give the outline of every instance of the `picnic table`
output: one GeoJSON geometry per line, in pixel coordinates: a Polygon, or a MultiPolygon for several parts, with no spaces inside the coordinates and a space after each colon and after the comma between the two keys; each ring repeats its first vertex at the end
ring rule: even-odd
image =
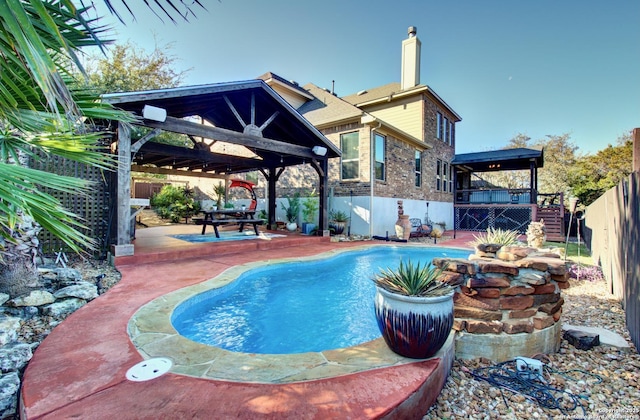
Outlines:
{"type": "Polygon", "coordinates": [[[202,233],[204,236],[207,226],[209,225],[213,226],[217,238],[221,237],[219,236],[218,226],[225,225],[238,224],[240,233],[244,230],[245,225],[252,225],[257,236],[259,234],[258,225],[263,225],[263,220],[254,218],[256,211],[255,209],[241,209],[227,209],[203,211],[204,217],[202,221],[203,226],[202,233]]]}

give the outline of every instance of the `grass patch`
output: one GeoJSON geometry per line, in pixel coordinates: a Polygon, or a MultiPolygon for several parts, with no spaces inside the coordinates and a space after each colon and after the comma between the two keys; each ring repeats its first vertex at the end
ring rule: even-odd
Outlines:
{"type": "MultiPolygon", "coordinates": [[[[579,248],[577,243],[570,242],[567,246],[567,259],[573,262],[578,264],[589,265],[594,265],[590,252],[583,242],[581,242],[579,248]]],[[[566,244],[563,242],[545,242],[543,247],[556,247],[564,249],[566,244]]]]}

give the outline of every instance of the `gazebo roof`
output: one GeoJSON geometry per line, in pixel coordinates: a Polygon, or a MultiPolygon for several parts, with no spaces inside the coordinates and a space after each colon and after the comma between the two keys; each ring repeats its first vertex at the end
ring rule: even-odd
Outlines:
{"type": "Polygon", "coordinates": [[[193,148],[168,145],[145,140],[136,147],[132,145],[136,153],[134,159],[138,165],[152,165],[183,170],[224,174],[243,172],[264,168],[282,167],[308,163],[312,160],[340,157],[340,150],[261,79],[244,81],[172,88],[147,91],[105,94],[103,100],[117,107],[131,112],[140,118],[136,125],[189,135],[192,140],[193,148]],[[242,155],[211,152],[209,145],[194,139],[199,137],[225,143],[230,143],[245,146],[249,152],[242,155]],[[143,119],[145,105],[166,110],[166,120],[157,120],[149,114],[143,119]],[[324,156],[318,153],[318,147],[327,151],[324,156]]]}
{"type": "Polygon", "coordinates": [[[485,172],[507,170],[521,170],[530,169],[532,161],[536,168],[543,167],[544,162],[543,149],[513,148],[490,151],[462,154],[456,154],[451,165],[473,172],[485,172]]]}

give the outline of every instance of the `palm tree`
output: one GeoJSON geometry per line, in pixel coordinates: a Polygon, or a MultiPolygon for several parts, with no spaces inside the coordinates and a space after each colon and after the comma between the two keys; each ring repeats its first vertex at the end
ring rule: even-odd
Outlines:
{"type": "Polygon", "coordinates": [[[101,45],[98,35],[106,28],[94,26],[95,21],[84,19],[88,9],[78,9],[69,1],[43,0],[0,0],[0,96],[0,286],[20,280],[29,285],[36,278],[35,261],[38,225],[43,227],[62,240],[73,250],[78,251],[93,244],[93,240],[80,232],[83,227],[81,220],[64,208],[53,196],[41,191],[48,190],[81,194],[87,187],[86,182],[71,177],[57,176],[27,167],[24,163],[38,152],[62,157],[82,163],[105,168],[113,167],[112,158],[97,147],[97,142],[104,134],[92,128],[92,120],[111,119],[127,122],[132,120],[127,114],[113,109],[99,102],[97,93],[74,87],[74,68],[81,68],[76,52],[83,46],[101,45]]]}
{"type": "MultiPolygon", "coordinates": [[[[87,187],[86,182],[70,177],[58,176],[29,168],[25,164],[27,158],[40,152],[107,169],[115,166],[112,157],[97,147],[98,141],[105,135],[92,127],[93,120],[113,120],[127,123],[132,121],[131,116],[99,102],[99,94],[82,87],[87,83],[77,83],[73,75],[84,72],[77,54],[81,48],[91,46],[104,47],[100,37],[108,28],[98,25],[98,19],[89,17],[90,8],[77,6],[70,0],[0,0],[0,269],[0,288],[19,279],[28,284],[36,278],[35,261],[39,226],[44,227],[75,251],[92,246],[93,240],[82,233],[83,224],[79,218],[65,209],[53,196],[43,192],[47,190],[81,194],[87,187]]],[[[174,15],[186,21],[190,15],[194,15],[192,4],[204,8],[198,0],[188,3],[165,0],[156,0],[153,4],[160,9],[160,13],[175,23],[174,15]]],[[[104,0],[110,11],[122,21],[121,17],[109,0],[104,0]]],[[[121,3],[133,14],[125,0],[121,3]]]]}

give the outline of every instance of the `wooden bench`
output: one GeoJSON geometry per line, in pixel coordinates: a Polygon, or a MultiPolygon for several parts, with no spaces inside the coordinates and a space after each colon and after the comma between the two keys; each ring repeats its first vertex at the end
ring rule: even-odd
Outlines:
{"type": "Polygon", "coordinates": [[[203,236],[205,234],[206,228],[209,225],[213,226],[215,234],[218,239],[220,237],[218,229],[218,226],[226,225],[239,224],[239,231],[242,232],[245,225],[249,224],[253,225],[254,230],[256,235],[259,235],[258,226],[263,224],[264,220],[262,219],[206,219],[202,221],[203,226],[202,231],[203,236]]]}

